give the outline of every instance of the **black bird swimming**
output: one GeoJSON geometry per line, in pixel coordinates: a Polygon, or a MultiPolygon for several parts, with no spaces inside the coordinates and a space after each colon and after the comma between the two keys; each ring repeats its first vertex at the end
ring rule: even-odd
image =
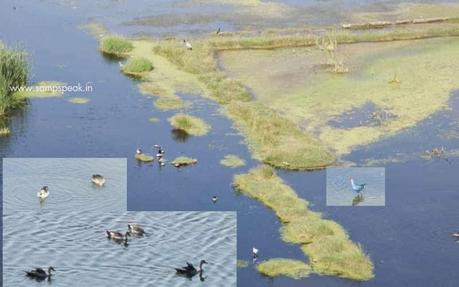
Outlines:
{"type": "Polygon", "coordinates": [[[205,260],[201,260],[200,262],[199,269],[196,269],[193,265],[193,264],[186,262],[187,266],[180,268],[175,268],[177,274],[180,275],[190,278],[198,274],[199,272],[200,276],[202,276],[203,268],[202,268],[204,264],[208,264],[205,260]]]}
{"type": "Polygon", "coordinates": [[[52,273],[50,272],[54,271],[55,273],[55,269],[51,266],[48,268],[48,272],[47,272],[41,268],[37,268],[33,270],[29,271],[25,271],[27,277],[38,280],[39,281],[45,280],[47,277],[49,281],[50,280],[52,276],[52,273]]]}

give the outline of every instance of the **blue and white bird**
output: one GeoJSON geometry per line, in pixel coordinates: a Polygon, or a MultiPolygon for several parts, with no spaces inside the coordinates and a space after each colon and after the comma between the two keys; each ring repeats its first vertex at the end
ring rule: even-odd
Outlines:
{"type": "Polygon", "coordinates": [[[365,183],[361,184],[357,184],[355,183],[353,178],[351,176],[350,180],[353,191],[357,193],[358,194],[363,191],[366,185],[365,183]]]}

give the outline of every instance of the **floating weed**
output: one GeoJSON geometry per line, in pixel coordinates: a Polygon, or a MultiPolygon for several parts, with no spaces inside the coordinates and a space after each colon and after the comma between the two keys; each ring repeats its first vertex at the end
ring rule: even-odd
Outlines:
{"type": "Polygon", "coordinates": [[[267,261],[262,262],[257,265],[257,270],[262,274],[268,277],[286,276],[295,279],[301,279],[309,276],[311,272],[311,267],[303,261],[288,259],[279,258],[275,258],[267,261]]]}
{"type": "Polygon", "coordinates": [[[244,260],[239,260],[241,259],[237,260],[237,268],[247,268],[249,265],[248,261],[244,260]]]}
{"type": "Polygon", "coordinates": [[[149,120],[149,122],[154,123],[159,123],[161,121],[160,118],[154,117],[150,117],[149,120]]]}
{"type": "Polygon", "coordinates": [[[75,97],[73,98],[72,98],[68,100],[70,103],[77,104],[85,104],[91,101],[90,100],[89,98],[79,97],[75,97]]]}
{"type": "Polygon", "coordinates": [[[135,159],[136,159],[142,162],[152,162],[154,161],[154,157],[146,154],[141,153],[143,154],[137,154],[135,155],[135,159]]]}
{"type": "Polygon", "coordinates": [[[192,158],[185,156],[180,156],[171,161],[171,164],[175,166],[175,167],[179,167],[191,165],[198,163],[198,160],[194,158],[192,158]]]}
{"type": "Polygon", "coordinates": [[[161,110],[171,110],[180,109],[184,107],[185,103],[180,97],[176,96],[167,96],[165,97],[161,97],[154,102],[155,107],[161,110]]]}
{"type": "Polygon", "coordinates": [[[207,134],[210,130],[210,126],[205,122],[201,119],[190,115],[180,113],[175,115],[168,119],[171,125],[176,129],[184,131],[191,135],[199,136],[207,134]]]}
{"type": "Polygon", "coordinates": [[[236,155],[228,154],[230,155],[226,155],[221,161],[220,159],[220,164],[221,164],[228,167],[235,168],[243,166],[246,164],[244,160],[236,155]]]}

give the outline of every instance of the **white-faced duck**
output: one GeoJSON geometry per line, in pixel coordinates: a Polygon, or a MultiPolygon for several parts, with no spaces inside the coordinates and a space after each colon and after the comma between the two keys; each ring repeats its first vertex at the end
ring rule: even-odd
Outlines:
{"type": "Polygon", "coordinates": [[[91,181],[92,183],[98,186],[104,186],[106,182],[106,180],[102,175],[98,174],[94,174],[93,176],[92,174],[91,181]]]}

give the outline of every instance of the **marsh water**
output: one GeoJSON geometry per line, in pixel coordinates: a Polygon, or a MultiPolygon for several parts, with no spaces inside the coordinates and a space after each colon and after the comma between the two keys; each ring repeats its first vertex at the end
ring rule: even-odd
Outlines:
{"type": "MultiPolygon", "coordinates": [[[[230,20],[190,24],[173,23],[169,26],[125,24],[135,18],[178,13],[210,14],[228,10],[224,5],[217,9],[205,6],[181,5],[168,1],[97,1],[45,1],[13,1],[0,3],[0,39],[10,45],[18,45],[28,51],[32,66],[31,81],[53,80],[68,83],[90,83],[95,87],[93,93],[67,94],[60,98],[33,99],[25,110],[12,116],[9,123],[12,133],[10,137],[0,139],[0,152],[3,157],[126,157],[128,177],[128,211],[174,211],[179,210],[238,211],[238,259],[250,260],[253,245],[260,250],[260,260],[278,257],[307,259],[297,246],[285,244],[280,238],[279,224],[274,213],[257,202],[234,192],[230,186],[234,173],[244,172],[259,163],[252,160],[242,138],[232,127],[231,122],[219,113],[217,105],[196,95],[184,95],[195,104],[187,112],[203,118],[213,127],[208,136],[183,138],[175,138],[166,119],[175,113],[155,110],[152,98],[140,95],[135,82],[119,73],[118,63],[104,58],[97,51],[97,40],[78,26],[91,21],[101,21],[112,31],[127,34],[181,34],[214,31],[219,25],[229,30],[239,28],[230,20]],[[183,154],[198,158],[199,163],[193,167],[178,169],[168,165],[161,168],[156,164],[140,164],[132,158],[137,147],[153,153],[152,144],[161,144],[165,149],[167,159],[183,154]],[[247,160],[247,166],[235,170],[220,166],[219,161],[227,154],[235,154],[247,160]],[[84,105],[75,105],[66,101],[73,96],[89,97],[91,101],[84,105]],[[152,115],[162,120],[154,125],[148,121],[152,115]],[[216,194],[220,200],[214,205],[210,198],[216,194]]],[[[330,277],[313,275],[300,281],[284,278],[267,279],[258,274],[252,265],[238,270],[238,286],[302,286],[306,285],[343,286],[456,286],[459,276],[453,268],[459,257],[459,246],[449,235],[458,230],[459,214],[457,208],[459,201],[459,159],[453,158],[449,161],[438,159],[427,160],[414,156],[403,162],[391,162],[386,165],[386,207],[326,207],[325,171],[299,172],[279,171],[279,175],[302,197],[311,202],[312,208],[343,225],[355,242],[360,242],[375,264],[375,279],[367,282],[357,282],[330,277]]],[[[346,158],[358,164],[366,163],[367,159],[382,159],[399,154],[433,148],[432,144],[443,144],[450,149],[459,149],[458,138],[444,138],[438,133],[443,128],[457,130],[452,120],[457,113],[456,107],[451,111],[435,115],[415,128],[392,138],[357,150],[346,158]]],[[[322,18],[337,24],[342,19],[338,6],[361,7],[361,1],[340,1],[341,5],[333,5],[333,1],[305,1],[323,12],[322,18]]],[[[129,218],[124,214],[112,217],[108,215],[97,219],[95,224],[106,225],[111,223],[120,229],[129,218]]],[[[128,259],[124,249],[102,240],[99,244],[112,248],[115,255],[120,255],[123,262],[128,259]]],[[[139,272],[150,272],[149,280],[167,279],[169,275],[141,267],[139,272]]],[[[384,9],[393,2],[367,1],[369,9],[384,9]]],[[[63,274],[69,275],[75,264],[84,271],[95,272],[76,263],[63,266],[63,274]]],[[[37,261],[17,268],[26,269],[32,264],[47,265],[44,253],[37,261]]],[[[260,27],[268,25],[273,19],[258,18],[260,27]]],[[[225,278],[207,286],[230,283],[231,279],[225,278]]],[[[144,277],[132,279],[142,284],[160,281],[146,281],[144,277]]],[[[220,275],[209,267],[209,280],[220,275]]],[[[75,254],[75,259],[85,260],[84,253],[75,254]]],[[[14,282],[23,282],[22,274],[17,276],[14,282]]],[[[302,1],[284,1],[297,6],[302,1]]],[[[168,218],[152,218],[158,223],[168,218]]],[[[21,219],[17,213],[8,219],[21,219]]],[[[181,264],[177,257],[173,263],[181,264]]]]}

